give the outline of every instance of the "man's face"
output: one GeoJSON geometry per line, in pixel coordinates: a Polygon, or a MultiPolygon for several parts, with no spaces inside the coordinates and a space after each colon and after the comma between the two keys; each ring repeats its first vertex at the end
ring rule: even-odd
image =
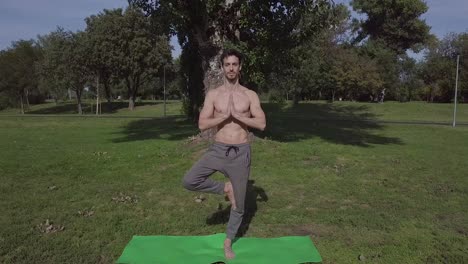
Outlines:
{"type": "Polygon", "coordinates": [[[226,78],[230,80],[234,80],[237,78],[238,78],[241,67],[239,60],[236,56],[229,56],[225,58],[224,57],[222,68],[223,66],[223,71],[225,75],[226,78]]]}

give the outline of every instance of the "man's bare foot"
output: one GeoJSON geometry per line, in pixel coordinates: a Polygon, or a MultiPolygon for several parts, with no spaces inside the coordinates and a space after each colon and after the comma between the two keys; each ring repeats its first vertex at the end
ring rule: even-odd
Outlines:
{"type": "Polygon", "coordinates": [[[231,259],[235,258],[235,254],[232,249],[232,244],[230,239],[226,239],[224,242],[224,249],[225,257],[227,260],[231,260],[231,259]]]}
{"type": "Polygon", "coordinates": [[[228,198],[231,203],[232,207],[232,209],[236,209],[236,203],[235,199],[234,192],[231,182],[226,182],[225,184],[224,191],[228,198]]]}

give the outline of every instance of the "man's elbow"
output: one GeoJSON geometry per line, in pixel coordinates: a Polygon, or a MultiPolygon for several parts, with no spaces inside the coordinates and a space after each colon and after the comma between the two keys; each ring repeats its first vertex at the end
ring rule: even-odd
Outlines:
{"type": "Polygon", "coordinates": [[[259,130],[264,131],[266,127],[266,122],[264,122],[260,125],[259,130]]]}
{"type": "Polygon", "coordinates": [[[205,125],[203,123],[199,122],[198,125],[199,130],[203,131],[204,130],[206,129],[205,125]]]}
{"type": "Polygon", "coordinates": [[[198,126],[198,128],[202,131],[209,129],[208,125],[205,119],[199,119],[198,126]]]}

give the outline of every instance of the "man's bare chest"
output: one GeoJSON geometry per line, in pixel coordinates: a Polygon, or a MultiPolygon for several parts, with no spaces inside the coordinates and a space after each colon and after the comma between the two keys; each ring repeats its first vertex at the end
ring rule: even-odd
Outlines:
{"type": "MultiPolygon", "coordinates": [[[[250,111],[250,101],[249,97],[244,93],[246,92],[233,92],[232,95],[233,104],[232,104],[234,109],[233,110],[237,112],[242,113],[250,111]]],[[[226,92],[222,92],[217,95],[215,99],[214,105],[217,112],[226,112],[228,108],[229,103],[230,93],[226,92]]]]}

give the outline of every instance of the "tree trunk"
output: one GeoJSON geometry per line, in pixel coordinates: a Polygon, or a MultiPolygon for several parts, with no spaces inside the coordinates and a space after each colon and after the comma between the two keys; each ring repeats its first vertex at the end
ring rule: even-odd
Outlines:
{"type": "MultiPolygon", "coordinates": [[[[198,71],[197,67],[192,67],[193,71],[192,74],[201,74],[203,95],[193,91],[188,95],[195,94],[201,98],[191,97],[191,113],[194,121],[198,120],[199,109],[206,93],[210,90],[223,85],[223,78],[221,66],[219,59],[222,52],[222,45],[227,40],[219,27],[208,18],[203,20],[197,19],[193,19],[193,29],[189,37],[190,47],[196,51],[189,51],[197,53],[200,59],[201,68],[201,72],[198,71]],[[214,30],[208,34],[208,29],[212,29],[214,30]]],[[[197,89],[199,82],[198,77],[195,76],[189,83],[190,89],[197,89]]],[[[224,0],[224,7],[229,7],[238,0],[224,0]]],[[[234,36],[239,39],[240,35],[239,30],[231,25],[230,30],[234,31],[234,36]]],[[[237,12],[236,17],[240,19],[240,12],[237,12]]],[[[200,15],[194,14],[196,18],[200,15]]],[[[192,64],[196,62],[188,62],[192,64]]]]}
{"type": "Polygon", "coordinates": [[[129,104],[128,109],[132,111],[134,110],[135,106],[135,99],[132,95],[129,99],[129,104]]]}
{"type": "Polygon", "coordinates": [[[220,56],[223,51],[217,46],[218,51],[216,55],[212,56],[211,54],[206,54],[206,57],[203,58],[205,62],[203,66],[204,76],[203,82],[204,86],[204,90],[205,94],[210,90],[218,87],[223,85],[223,77],[220,60],[220,56]]]}
{"type": "Polygon", "coordinates": [[[204,85],[203,81],[204,77],[202,66],[202,59],[198,51],[197,43],[193,38],[193,36],[189,35],[189,41],[183,45],[181,57],[181,64],[184,69],[186,76],[187,84],[188,102],[188,106],[186,109],[187,115],[191,118],[193,122],[197,123],[199,116],[199,112],[203,102],[203,95],[204,85]]]}
{"type": "Polygon", "coordinates": [[[103,83],[105,91],[107,102],[110,104],[112,101],[112,97],[110,89],[109,81],[107,80],[106,79],[103,83]]]}
{"type": "Polygon", "coordinates": [[[110,91],[109,81],[107,80],[103,82],[104,88],[106,95],[107,102],[106,107],[109,113],[112,112],[112,95],[110,91]]]}
{"type": "Polygon", "coordinates": [[[81,93],[79,89],[75,90],[77,102],[77,106],[78,114],[81,115],[83,114],[81,100],[81,93]]]}
{"type": "Polygon", "coordinates": [[[411,86],[412,88],[411,84],[408,88],[408,102],[411,102],[412,100],[412,90],[411,86]]]}
{"type": "Polygon", "coordinates": [[[82,109],[81,100],[78,100],[77,107],[78,105],[78,114],[81,115],[83,114],[82,109]]]}
{"type": "Polygon", "coordinates": [[[20,95],[20,100],[21,110],[21,114],[25,114],[24,110],[23,95],[20,95]]]}
{"type": "Polygon", "coordinates": [[[131,102],[131,106],[129,103],[129,109],[133,111],[135,107],[136,103],[135,103],[137,95],[138,83],[138,81],[137,81],[133,83],[135,84],[134,85],[132,91],[131,102]]]}
{"type": "Polygon", "coordinates": [[[133,109],[134,111],[134,106],[135,98],[134,100],[133,95],[131,81],[128,77],[124,79],[127,87],[127,94],[129,102],[128,109],[132,111],[133,109]]]}
{"type": "MultiPolygon", "coordinates": [[[[198,121],[200,109],[204,99],[204,95],[210,90],[220,86],[223,82],[222,70],[220,66],[219,57],[222,51],[221,49],[223,44],[226,40],[222,30],[206,13],[201,12],[196,12],[197,8],[201,10],[206,9],[206,1],[194,1],[188,5],[182,4],[180,8],[187,8],[188,20],[190,31],[181,33],[180,39],[187,39],[188,41],[182,44],[182,51],[181,62],[183,70],[187,75],[188,97],[189,101],[186,110],[188,115],[194,122],[198,121]]],[[[237,0],[224,0],[224,6],[229,9],[237,0]]],[[[230,28],[236,38],[240,37],[239,30],[232,25],[230,28]]],[[[241,12],[237,12],[238,19],[241,12]]]]}
{"type": "Polygon", "coordinates": [[[99,99],[100,99],[99,94],[99,74],[96,79],[96,97],[97,95],[96,102],[96,115],[99,115],[99,108],[100,104],[99,99]]]}
{"type": "MultiPolygon", "coordinates": [[[[221,45],[221,41],[220,37],[219,32],[215,32],[215,33],[209,41],[203,43],[206,47],[200,49],[200,54],[202,58],[203,82],[204,90],[203,99],[209,91],[218,87],[224,84],[223,74],[221,67],[220,56],[222,52],[221,45]]],[[[217,130],[216,126],[212,128],[201,132],[201,137],[208,140],[213,140],[217,130]]],[[[195,119],[198,121],[200,111],[196,108],[196,115],[195,119]]]]}
{"type": "Polygon", "coordinates": [[[105,82],[103,82],[104,89],[107,102],[110,103],[112,102],[112,98],[111,96],[109,87],[107,83],[105,82]]]}
{"type": "Polygon", "coordinates": [[[299,94],[296,92],[294,92],[293,95],[293,105],[298,105],[300,100],[300,94],[299,94]]]}
{"type": "Polygon", "coordinates": [[[137,94],[137,92],[139,84],[139,77],[134,78],[136,79],[126,78],[126,82],[129,96],[129,105],[128,109],[132,111],[134,110],[135,106],[135,102],[137,94]]]}
{"type": "Polygon", "coordinates": [[[29,97],[29,92],[27,88],[25,91],[26,106],[26,110],[29,110],[30,109],[30,105],[28,95],[29,97]]]}

